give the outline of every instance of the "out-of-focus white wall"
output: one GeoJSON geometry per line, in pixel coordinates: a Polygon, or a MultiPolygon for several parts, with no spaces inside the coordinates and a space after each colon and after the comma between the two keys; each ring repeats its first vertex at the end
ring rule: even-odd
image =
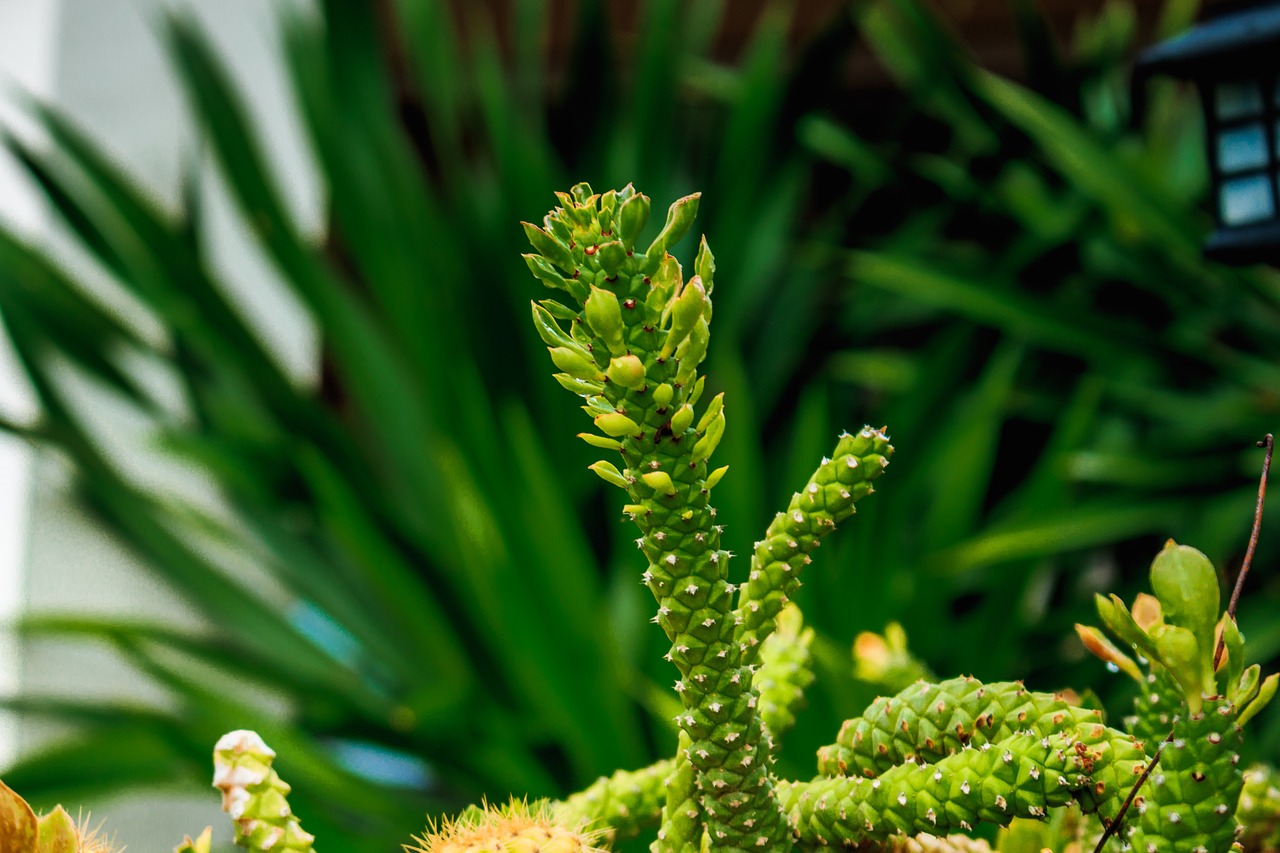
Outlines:
{"type": "MultiPolygon", "coordinates": [[[[14,86],[45,98],[52,94],[60,1],[0,0],[0,125],[33,131],[7,95],[14,86]]],[[[10,623],[24,608],[32,455],[21,441],[0,433],[0,625],[10,623]]],[[[36,234],[42,229],[43,216],[32,189],[24,184],[15,163],[0,156],[0,216],[23,232],[36,234]]],[[[20,419],[29,416],[32,410],[31,396],[24,383],[12,350],[0,339],[0,411],[20,419]]],[[[12,633],[0,627],[0,691],[12,695],[20,686],[20,646],[12,633]]],[[[0,713],[0,767],[11,763],[17,754],[18,734],[15,715],[0,713]]]]}
{"type": "MultiPolygon", "coordinates": [[[[299,6],[255,0],[0,0],[0,81],[13,81],[65,111],[162,203],[176,208],[182,169],[202,161],[180,91],[165,57],[162,34],[164,10],[178,8],[194,13],[212,39],[246,97],[282,187],[304,226],[319,232],[322,206],[278,53],[279,15],[299,6]]],[[[34,455],[12,440],[0,438],[0,619],[8,620],[21,611],[86,613],[195,622],[195,612],[163,586],[118,543],[81,511],[69,492],[69,472],[53,456],[34,455]]],[[[205,220],[212,261],[241,308],[294,375],[310,376],[316,362],[314,336],[303,312],[285,293],[248,239],[208,163],[203,163],[205,220]]],[[[162,703],[163,694],[107,652],[82,643],[30,642],[19,644],[8,634],[0,635],[0,690],[111,699],[126,697],[162,703]]],[[[221,844],[231,837],[228,821],[219,815],[216,791],[206,794],[133,796],[81,804],[105,821],[120,843],[138,851],[171,849],[182,837],[212,823],[221,844]]],[[[112,453],[128,460],[128,469],[149,482],[184,493],[205,487],[199,476],[150,457],[147,439],[126,412],[104,395],[86,394],[76,402],[111,435],[112,453]]],[[[64,241],[12,163],[0,153],[0,218],[18,224],[122,311],[130,310],[64,241]]],[[[41,721],[0,717],[0,766],[59,735],[61,729],[41,721]]],[[[11,356],[0,343],[0,413],[29,414],[32,404],[11,356]]],[[[0,82],[0,123],[30,133],[6,84],[0,82]]]]}

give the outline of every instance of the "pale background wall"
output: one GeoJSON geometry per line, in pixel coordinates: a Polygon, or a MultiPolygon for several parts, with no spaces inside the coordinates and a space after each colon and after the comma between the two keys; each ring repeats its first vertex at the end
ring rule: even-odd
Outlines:
{"type": "MultiPolygon", "coordinates": [[[[187,8],[197,15],[240,83],[278,167],[277,173],[302,222],[318,231],[321,203],[275,48],[280,10],[296,11],[302,5],[254,0],[0,0],[0,123],[29,132],[10,94],[12,82],[54,103],[75,118],[162,202],[175,203],[181,168],[197,150],[177,85],[168,69],[158,34],[164,8],[187,8]]],[[[133,561],[121,547],[79,511],[68,494],[68,474],[54,458],[39,456],[0,436],[0,621],[25,610],[161,616],[181,620],[193,619],[192,612],[133,561]]],[[[215,261],[245,311],[295,375],[312,375],[316,348],[305,318],[275,282],[233,218],[225,195],[210,185],[205,211],[215,261]]],[[[18,643],[11,634],[0,633],[0,690],[162,700],[162,696],[105,652],[78,644],[18,643]]],[[[164,850],[211,822],[221,842],[230,838],[230,827],[218,812],[216,791],[205,795],[136,797],[84,804],[115,831],[119,841],[135,851],[164,850]]],[[[87,393],[81,403],[110,431],[112,448],[140,478],[187,494],[202,487],[199,478],[149,455],[145,437],[108,401],[87,393]]],[[[82,260],[64,246],[11,162],[0,155],[0,216],[50,245],[64,263],[89,275],[82,260]]],[[[0,716],[0,767],[58,732],[50,725],[0,716]]],[[[0,409],[12,415],[29,412],[30,400],[7,350],[0,346],[0,409]]]]}

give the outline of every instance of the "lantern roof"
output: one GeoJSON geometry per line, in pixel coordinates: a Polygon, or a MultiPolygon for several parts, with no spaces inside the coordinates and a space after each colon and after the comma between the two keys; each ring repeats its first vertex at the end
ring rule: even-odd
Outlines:
{"type": "Polygon", "coordinates": [[[1280,44],[1280,3],[1272,2],[1224,13],[1201,24],[1180,36],[1148,48],[1138,58],[1138,70],[1141,75],[1164,74],[1181,77],[1204,78],[1236,77],[1264,63],[1272,67],[1276,65],[1276,49],[1280,44]]]}

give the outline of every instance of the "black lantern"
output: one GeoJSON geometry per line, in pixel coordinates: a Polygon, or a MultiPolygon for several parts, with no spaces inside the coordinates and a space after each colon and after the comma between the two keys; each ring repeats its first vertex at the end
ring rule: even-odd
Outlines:
{"type": "Polygon", "coordinates": [[[1209,256],[1228,263],[1280,262],[1280,3],[1272,2],[1223,11],[1181,36],[1152,47],[1140,56],[1134,83],[1157,73],[1192,80],[1199,88],[1206,119],[1206,143],[1218,229],[1204,248],[1209,256]]]}

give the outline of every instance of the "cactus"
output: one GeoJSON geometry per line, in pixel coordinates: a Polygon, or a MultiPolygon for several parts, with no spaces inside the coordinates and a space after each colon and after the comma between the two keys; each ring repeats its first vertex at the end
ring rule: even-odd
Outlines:
{"type": "Polygon", "coordinates": [[[214,747],[214,786],[223,792],[223,808],[235,821],[236,842],[252,851],[297,851],[301,853],[311,853],[314,837],[304,831],[293,815],[286,798],[291,789],[271,767],[275,754],[254,731],[238,730],[224,735],[214,747]]]}
{"type": "Polygon", "coordinates": [[[1237,816],[1244,828],[1240,841],[1246,853],[1280,850],[1280,781],[1274,768],[1266,765],[1255,765],[1244,772],[1244,784],[1239,803],[1237,816]]]}
{"type": "Polygon", "coordinates": [[[1117,802],[1128,788],[1120,784],[1142,770],[1146,755],[1131,737],[1098,723],[1065,727],[1049,736],[1025,732],[979,746],[969,746],[932,764],[907,761],[874,778],[854,777],[821,777],[809,783],[782,783],[782,797],[800,837],[821,844],[858,842],[926,832],[971,830],[980,821],[1004,825],[1016,817],[1045,817],[1049,809],[1067,805],[1075,799],[1092,808],[1117,802]]]}
{"type": "MultiPolygon", "coordinates": [[[[1168,730],[1152,780],[1135,801],[1139,817],[1125,831],[1128,844],[1141,853],[1169,850],[1220,853],[1230,850],[1240,829],[1236,815],[1244,787],[1239,754],[1243,726],[1273,698],[1280,674],[1261,679],[1259,666],[1243,666],[1244,642],[1231,613],[1220,615],[1217,575],[1205,554],[1169,540],[1151,564],[1151,581],[1157,606],[1136,606],[1131,613],[1116,596],[1097,599],[1099,615],[1108,629],[1149,663],[1145,674],[1129,663],[1120,667],[1138,680],[1142,689],[1131,728],[1146,735],[1168,730]],[[1216,652],[1220,637],[1225,656],[1216,652]]],[[[1122,652],[1085,643],[1091,650],[1113,663],[1122,652]]]]}
{"type": "Polygon", "coordinates": [[[1043,737],[1068,727],[1101,720],[1101,712],[1072,706],[1062,696],[1031,692],[1018,682],[985,684],[972,677],[952,679],[935,684],[921,681],[892,697],[877,699],[863,716],[844,722],[835,744],[819,750],[819,772],[828,775],[860,775],[870,778],[909,760],[932,763],[969,745],[980,746],[1025,730],[1043,737]]]}
{"type": "Polygon", "coordinates": [[[577,823],[601,827],[601,840],[608,843],[635,836],[646,829],[658,824],[666,798],[666,781],[674,769],[674,761],[663,761],[637,771],[620,771],[608,777],[602,777],[589,787],[554,806],[556,820],[569,824],[577,823]]]}
{"type": "MultiPolygon", "coordinates": [[[[638,770],[619,771],[560,801],[474,807],[413,837],[409,853],[592,853],[648,833],[653,853],[784,852],[842,845],[883,853],[1075,853],[1122,835],[1111,848],[1166,853],[1226,853],[1238,835],[1252,849],[1272,849],[1278,838],[1280,800],[1268,769],[1241,773],[1238,754],[1244,725],[1274,697],[1280,677],[1244,664],[1244,643],[1231,612],[1220,614],[1216,573],[1202,553],[1170,542],[1152,563],[1151,590],[1128,609],[1118,598],[1098,598],[1098,613],[1115,642],[1095,627],[1076,626],[1085,647],[1138,682],[1141,692],[1123,732],[1061,693],[1035,692],[1019,682],[986,683],[966,676],[938,681],[908,650],[901,626],[858,636],[853,672],[891,692],[842,725],[834,743],[818,751],[819,776],[808,781],[777,778],[774,758],[804,701],[814,634],[791,599],[814,550],[872,491],[894,454],[885,428],[847,432],[755,544],[745,567],[725,547],[710,494],[730,475],[711,461],[727,427],[725,395],[708,396],[699,370],[710,340],[716,260],[702,237],[689,276],[670,251],[691,229],[700,199],[695,193],[672,204],[655,239],[640,244],[652,204],[631,186],[599,194],[578,183],[538,225],[523,224],[534,251],[523,258],[532,274],[562,297],[532,303],[533,326],[546,345],[557,383],[579,396],[594,428],[580,435],[588,445],[612,455],[588,468],[623,493],[621,512],[637,526],[644,566],[640,579],[655,597],[655,621],[667,636],[680,709],[670,756],[638,770]],[[993,845],[972,835],[983,823],[1002,828],[993,845]]],[[[240,845],[252,851],[314,851],[286,799],[291,790],[272,767],[275,753],[252,731],[235,731],[214,746],[215,777],[240,845]]],[[[110,846],[75,825],[61,808],[38,820],[22,798],[0,785],[0,853],[105,853],[110,846]]],[[[177,846],[176,853],[210,853],[209,830],[177,846]]]]}
{"type": "Polygon", "coordinates": [[[813,681],[810,647],[814,636],[813,628],[803,628],[803,618],[799,608],[789,604],[777,617],[777,630],[766,638],[761,645],[759,667],[755,680],[759,693],[759,712],[766,729],[774,741],[784,735],[795,724],[796,714],[804,704],[804,691],[813,681]]]}
{"type": "Polygon", "coordinates": [[[530,804],[523,801],[513,800],[499,809],[488,805],[469,810],[456,819],[431,828],[428,832],[414,838],[414,846],[404,845],[405,853],[601,853],[600,849],[594,846],[596,835],[555,816],[546,804],[530,804]]]}
{"type": "Polygon", "coordinates": [[[124,849],[116,845],[111,837],[92,827],[86,819],[77,823],[60,804],[45,814],[37,816],[26,800],[0,781],[0,852],[5,853],[120,853],[124,849]]]}

